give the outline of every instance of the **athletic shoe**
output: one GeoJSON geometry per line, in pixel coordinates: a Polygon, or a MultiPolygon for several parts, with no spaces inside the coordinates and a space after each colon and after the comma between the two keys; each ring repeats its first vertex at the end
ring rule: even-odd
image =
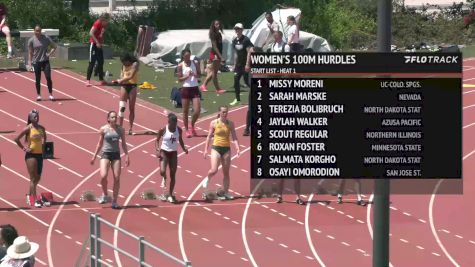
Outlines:
{"type": "Polygon", "coordinates": [[[250,130],[249,129],[245,129],[243,135],[244,136],[249,136],[250,134],[250,130]]]}
{"type": "Polygon", "coordinates": [[[109,200],[109,196],[106,195],[102,195],[102,196],[98,198],[98,203],[101,204],[107,203],[109,200]]]}
{"type": "Polygon", "coordinates": [[[199,86],[200,91],[204,92],[208,91],[206,86],[204,85],[200,85],[202,86],[199,86]]]}
{"type": "Polygon", "coordinates": [[[39,200],[35,201],[34,206],[38,208],[42,207],[42,205],[41,201],[37,201],[39,200]]]}
{"type": "Polygon", "coordinates": [[[26,201],[27,205],[32,206],[36,205],[35,204],[35,200],[33,196],[28,194],[26,196],[26,201]]]}
{"type": "Polygon", "coordinates": [[[42,99],[42,98],[39,94],[36,99],[36,101],[41,101],[42,99]]]}
{"type": "Polygon", "coordinates": [[[115,202],[113,202],[111,206],[112,209],[120,209],[120,206],[115,202]]]}
{"type": "Polygon", "coordinates": [[[166,202],[167,200],[167,194],[165,193],[163,193],[159,195],[159,200],[163,201],[161,202],[166,202]]]}
{"type": "Polygon", "coordinates": [[[237,104],[240,104],[241,103],[240,100],[234,99],[234,101],[229,104],[232,106],[233,106],[237,104]]]}
{"type": "Polygon", "coordinates": [[[8,52],[7,55],[7,59],[9,59],[13,58],[12,52],[8,52]]]}
{"type": "Polygon", "coordinates": [[[357,203],[357,205],[364,206],[366,206],[366,202],[365,202],[362,200],[358,200],[357,203]]]}
{"type": "Polygon", "coordinates": [[[48,201],[45,197],[41,196],[40,195],[40,200],[43,205],[47,207],[51,206],[51,202],[48,201]]]}
{"type": "Polygon", "coordinates": [[[300,205],[304,205],[304,203],[302,199],[298,198],[296,199],[296,203],[300,205]]]}
{"type": "Polygon", "coordinates": [[[338,196],[337,198],[337,202],[338,204],[342,204],[342,196],[338,196]]]}
{"type": "Polygon", "coordinates": [[[225,93],[226,91],[226,90],[219,88],[217,90],[216,88],[216,93],[221,94],[225,93]]]}
{"type": "Polygon", "coordinates": [[[276,199],[276,203],[282,203],[283,200],[281,196],[278,196],[276,199]]]}
{"type": "Polygon", "coordinates": [[[53,95],[49,95],[49,100],[51,101],[55,101],[55,99],[53,95]]]}
{"type": "Polygon", "coordinates": [[[193,135],[192,131],[191,130],[187,130],[189,131],[186,131],[186,136],[187,138],[191,138],[193,135]]]}
{"type": "Polygon", "coordinates": [[[177,202],[176,198],[174,197],[176,196],[171,195],[170,197],[169,195],[167,199],[169,203],[176,204],[177,202]]]}
{"type": "Polygon", "coordinates": [[[234,198],[234,196],[233,196],[228,193],[224,193],[222,196],[219,196],[220,201],[221,200],[233,200],[234,198]]]}
{"type": "Polygon", "coordinates": [[[90,81],[91,80],[87,80],[86,85],[86,87],[91,87],[92,85],[90,81]]]}

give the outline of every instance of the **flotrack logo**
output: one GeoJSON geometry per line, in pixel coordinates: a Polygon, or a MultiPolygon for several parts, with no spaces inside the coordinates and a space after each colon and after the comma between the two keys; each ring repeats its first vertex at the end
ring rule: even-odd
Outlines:
{"type": "Polygon", "coordinates": [[[406,65],[407,64],[455,64],[459,63],[459,56],[404,56],[406,65]]]}

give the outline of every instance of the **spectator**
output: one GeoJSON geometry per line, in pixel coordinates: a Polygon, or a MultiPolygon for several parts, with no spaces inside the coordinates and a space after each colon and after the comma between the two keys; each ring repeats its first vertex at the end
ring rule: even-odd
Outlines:
{"type": "Polygon", "coordinates": [[[5,256],[8,248],[12,245],[14,241],[18,236],[17,230],[11,225],[9,224],[5,224],[7,225],[0,225],[0,263],[5,256]]]}
{"type": "Polygon", "coordinates": [[[0,267],[34,267],[35,263],[35,259],[34,254],[38,251],[39,245],[33,242],[30,242],[26,236],[20,236],[15,239],[13,243],[7,250],[7,255],[4,260],[0,265],[0,267]]]}
{"type": "Polygon", "coordinates": [[[270,49],[269,47],[270,52],[274,53],[285,52],[290,52],[290,46],[283,41],[283,33],[280,31],[275,31],[274,34],[275,43],[271,44],[270,49]]]}
{"type": "Polygon", "coordinates": [[[267,46],[274,42],[275,40],[274,33],[278,31],[279,31],[280,28],[278,23],[273,19],[273,16],[271,12],[266,12],[265,17],[267,21],[267,26],[269,30],[269,31],[268,35],[262,47],[265,50],[267,50],[267,46]]]}
{"type": "Polygon", "coordinates": [[[287,32],[287,44],[289,44],[291,52],[298,52],[300,51],[299,34],[299,28],[297,24],[296,20],[294,16],[288,16],[287,20],[287,24],[290,26],[287,32]]]}

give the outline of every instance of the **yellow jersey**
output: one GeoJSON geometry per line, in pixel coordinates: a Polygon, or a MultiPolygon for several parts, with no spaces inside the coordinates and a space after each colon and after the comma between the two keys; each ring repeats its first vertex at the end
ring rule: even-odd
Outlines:
{"type": "Polygon", "coordinates": [[[30,151],[31,149],[30,153],[37,154],[43,154],[43,146],[44,134],[43,129],[39,128],[36,128],[32,126],[30,128],[29,134],[27,138],[29,145],[30,151]]]}
{"type": "Polygon", "coordinates": [[[214,135],[213,146],[228,147],[230,147],[230,138],[231,130],[229,124],[229,122],[224,123],[219,119],[218,118],[215,122],[214,127],[214,135]]]}
{"type": "MultiPolygon", "coordinates": [[[[134,64],[137,64],[137,69],[138,67],[138,63],[136,62],[129,66],[123,66],[121,72],[121,76],[122,78],[131,76],[134,71],[134,64]]],[[[126,82],[126,84],[137,84],[138,82],[138,70],[132,77],[131,79],[126,82]]]]}

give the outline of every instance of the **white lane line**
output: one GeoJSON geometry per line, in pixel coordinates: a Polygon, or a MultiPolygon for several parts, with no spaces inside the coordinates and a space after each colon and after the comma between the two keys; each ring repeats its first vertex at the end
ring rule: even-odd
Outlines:
{"type": "Polygon", "coordinates": [[[272,242],[273,240],[274,242],[274,239],[270,237],[266,237],[266,239],[272,242]]]}
{"type": "Polygon", "coordinates": [[[285,248],[288,248],[288,246],[284,244],[280,243],[279,245],[285,248]]]}
{"type": "MultiPolygon", "coordinates": [[[[306,205],[305,216],[305,229],[307,241],[311,251],[313,255],[314,256],[321,267],[325,267],[325,265],[321,258],[319,256],[315,248],[314,243],[312,240],[312,237],[310,233],[309,221],[310,207],[314,194],[311,194],[306,205]]],[[[321,231],[317,229],[313,229],[316,233],[321,233],[321,231]]]]}
{"type": "MultiPolygon", "coordinates": [[[[445,255],[451,262],[454,266],[460,266],[451,256],[448,252],[445,247],[442,243],[435,228],[433,214],[433,208],[435,197],[436,194],[440,186],[443,181],[441,178],[434,188],[430,201],[429,206],[429,220],[431,229],[436,241],[441,249],[445,255]]],[[[467,158],[470,154],[463,158],[463,160],[467,158]]],[[[475,153],[475,150],[471,151],[475,153]]]]}
{"type": "Polygon", "coordinates": [[[425,223],[426,223],[426,221],[422,219],[418,219],[420,222],[425,223]]]}
{"type": "Polygon", "coordinates": [[[410,242],[404,239],[401,239],[399,240],[405,243],[409,243],[410,242]]]}
{"type": "Polygon", "coordinates": [[[424,248],[418,245],[419,246],[415,246],[419,249],[422,250],[424,250],[424,248]]]}
{"type": "Polygon", "coordinates": [[[350,246],[351,245],[345,242],[342,242],[340,243],[346,246],[350,246]]]}

